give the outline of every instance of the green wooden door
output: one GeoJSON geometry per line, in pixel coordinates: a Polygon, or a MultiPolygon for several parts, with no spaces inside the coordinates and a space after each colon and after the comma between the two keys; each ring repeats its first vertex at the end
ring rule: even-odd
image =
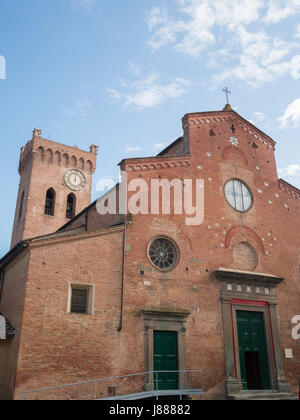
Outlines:
{"type": "Polygon", "coordinates": [[[265,390],[270,389],[270,378],[268,358],[265,332],[264,315],[260,312],[255,312],[237,311],[237,318],[238,333],[239,345],[239,350],[241,369],[241,376],[244,390],[253,389],[261,389],[265,390]]]}
{"type": "MultiPolygon", "coordinates": [[[[154,371],[178,371],[178,339],[177,332],[158,331],[154,331],[154,371]]],[[[154,381],[155,389],[162,390],[174,390],[178,389],[178,373],[174,373],[162,373],[154,374],[154,381]]]]}

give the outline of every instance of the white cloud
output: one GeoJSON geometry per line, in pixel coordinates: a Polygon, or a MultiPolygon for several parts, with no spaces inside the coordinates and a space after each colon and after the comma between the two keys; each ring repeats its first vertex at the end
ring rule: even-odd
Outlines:
{"type": "Polygon", "coordinates": [[[279,175],[285,177],[291,177],[300,176],[300,164],[291,164],[284,168],[279,170],[279,175]]]}
{"type": "Polygon", "coordinates": [[[149,13],[147,15],[146,21],[148,25],[150,31],[152,31],[157,25],[161,24],[166,23],[168,19],[167,16],[167,11],[165,7],[160,8],[158,7],[153,7],[149,13]]]}
{"type": "Polygon", "coordinates": [[[63,109],[64,114],[69,117],[75,117],[76,115],[76,111],[75,113],[74,109],[71,108],[64,105],[63,105],[62,109],[63,109]]]}
{"type": "Polygon", "coordinates": [[[94,87],[92,84],[82,84],[84,85],[80,85],[80,89],[90,89],[94,87]]]}
{"type": "Polygon", "coordinates": [[[141,151],[141,147],[135,147],[128,145],[126,148],[126,152],[130,153],[134,153],[140,151],[141,151]]]}
{"type": "Polygon", "coordinates": [[[167,143],[158,143],[154,144],[154,150],[162,150],[167,147],[167,143]]]}
{"type": "Polygon", "coordinates": [[[158,78],[157,74],[153,74],[145,80],[141,80],[135,83],[136,92],[127,95],[124,106],[126,107],[131,106],[135,106],[139,108],[145,108],[154,107],[164,102],[168,99],[172,99],[180,97],[186,93],[186,89],[189,84],[189,82],[183,79],[177,78],[172,82],[168,84],[164,85],[160,84],[158,78]]]}
{"type": "Polygon", "coordinates": [[[70,3],[73,8],[78,10],[82,10],[90,14],[93,14],[101,12],[101,9],[100,4],[98,0],[70,0],[70,3]]]}
{"type": "Polygon", "coordinates": [[[141,109],[154,107],[159,105],[169,99],[179,98],[185,94],[190,84],[187,80],[180,78],[176,78],[168,84],[161,84],[159,74],[153,73],[146,78],[140,78],[135,81],[121,81],[121,87],[125,91],[121,93],[120,90],[112,89],[107,89],[113,98],[123,101],[123,107],[136,107],[141,109]]]}
{"type": "Polygon", "coordinates": [[[173,0],[177,5],[180,16],[175,19],[169,16],[166,9],[153,8],[150,13],[154,20],[152,24],[147,23],[152,34],[147,44],[154,50],[170,45],[175,51],[197,58],[204,53],[208,53],[207,65],[216,69],[220,68],[219,72],[213,75],[213,79],[218,83],[230,78],[240,79],[251,85],[272,81],[281,76],[288,75],[295,79],[300,78],[300,71],[299,56],[293,56],[293,51],[299,47],[299,43],[286,41],[281,32],[268,33],[268,28],[265,23],[273,24],[289,16],[295,15],[300,12],[300,0],[183,0],[173,0]],[[231,66],[227,67],[230,61],[231,66]]]}
{"type": "Polygon", "coordinates": [[[121,100],[122,97],[118,90],[109,88],[107,88],[106,91],[108,92],[110,97],[115,100],[121,100]]]}
{"type": "Polygon", "coordinates": [[[280,122],[280,127],[283,128],[290,126],[295,127],[295,128],[300,126],[300,98],[294,100],[286,109],[283,116],[277,120],[280,122]]]}
{"type": "Polygon", "coordinates": [[[129,67],[131,71],[135,76],[140,77],[141,75],[141,70],[139,66],[133,62],[129,62],[129,67]]]}
{"type": "Polygon", "coordinates": [[[88,99],[84,98],[79,100],[71,107],[64,105],[62,107],[63,111],[67,117],[79,117],[84,120],[85,120],[91,107],[92,107],[92,104],[88,99]]]}
{"type": "Polygon", "coordinates": [[[236,51],[238,63],[229,68],[225,69],[222,73],[214,75],[214,79],[220,82],[232,77],[242,80],[251,85],[272,81],[285,74],[290,74],[291,77],[295,79],[299,78],[300,64],[297,56],[290,58],[290,54],[297,44],[292,43],[288,43],[278,38],[269,36],[264,30],[254,33],[250,33],[243,27],[239,27],[236,33],[236,38],[240,45],[240,53],[236,51]]]}
{"type": "Polygon", "coordinates": [[[248,24],[258,19],[259,15],[259,11],[264,5],[263,0],[214,0],[214,3],[210,0],[176,0],[179,6],[179,10],[184,16],[185,20],[179,20],[175,21],[169,18],[165,10],[160,9],[160,14],[157,7],[153,9],[150,13],[160,17],[163,13],[164,18],[161,22],[157,21],[155,25],[149,25],[150,31],[156,30],[149,41],[149,45],[154,49],[170,44],[174,44],[174,47],[177,51],[194,56],[198,56],[203,50],[216,41],[214,30],[216,26],[227,27],[232,30],[242,24],[248,24]],[[160,28],[156,28],[160,23],[162,24],[160,28]]]}
{"type": "Polygon", "coordinates": [[[290,65],[292,78],[293,77],[296,80],[300,79],[300,55],[298,55],[292,58],[290,65]]]}
{"type": "Polygon", "coordinates": [[[254,115],[256,120],[258,121],[262,121],[266,119],[266,117],[263,113],[259,112],[255,112],[254,115]]]}
{"type": "Polygon", "coordinates": [[[157,30],[152,37],[148,42],[148,44],[152,49],[154,51],[160,48],[169,44],[175,44],[177,37],[178,33],[181,33],[185,31],[185,27],[186,25],[182,22],[167,22],[165,25],[158,29],[157,30]]]}
{"type": "Polygon", "coordinates": [[[263,20],[267,23],[277,23],[282,20],[287,18],[299,12],[300,12],[300,0],[268,0],[268,10],[266,15],[263,20]]]}
{"type": "Polygon", "coordinates": [[[89,110],[92,106],[92,104],[89,100],[84,98],[84,99],[79,100],[76,102],[76,106],[80,116],[83,118],[86,118],[87,115],[89,110]]]}

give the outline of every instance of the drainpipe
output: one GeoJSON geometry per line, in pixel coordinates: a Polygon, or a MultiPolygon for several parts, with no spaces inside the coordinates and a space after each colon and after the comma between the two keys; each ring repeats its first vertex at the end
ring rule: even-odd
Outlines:
{"type": "Polygon", "coordinates": [[[4,285],[4,281],[5,275],[3,270],[1,273],[0,271],[0,303],[1,305],[2,296],[4,285]]]}
{"type": "Polygon", "coordinates": [[[125,256],[126,236],[126,219],[125,222],[123,234],[123,242],[122,261],[122,274],[121,293],[121,308],[120,321],[118,329],[118,332],[121,332],[123,328],[123,319],[124,299],[124,288],[125,268],[125,256]]]}

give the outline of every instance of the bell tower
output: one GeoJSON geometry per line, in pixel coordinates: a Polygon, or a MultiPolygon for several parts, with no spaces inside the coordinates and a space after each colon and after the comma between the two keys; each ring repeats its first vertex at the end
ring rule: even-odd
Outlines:
{"type": "Polygon", "coordinates": [[[21,150],[19,167],[20,181],[11,243],[11,247],[15,246],[21,240],[52,233],[56,231],[68,221],[90,204],[91,200],[92,177],[95,170],[98,150],[98,146],[92,145],[89,152],[79,150],[76,146],[70,147],[41,137],[41,130],[35,129],[31,140],[21,150]]]}

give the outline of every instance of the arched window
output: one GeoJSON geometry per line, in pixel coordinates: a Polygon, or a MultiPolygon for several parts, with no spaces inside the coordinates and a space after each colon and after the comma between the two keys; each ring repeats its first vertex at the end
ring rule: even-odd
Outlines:
{"type": "Polygon", "coordinates": [[[55,192],[51,187],[47,192],[46,196],[45,209],[45,214],[50,216],[54,216],[55,208],[55,192]]]}
{"type": "Polygon", "coordinates": [[[67,200],[66,217],[67,219],[71,219],[75,216],[76,210],[76,197],[73,193],[69,194],[67,200]]]}
{"type": "Polygon", "coordinates": [[[25,194],[23,190],[21,197],[20,203],[19,214],[19,219],[21,218],[23,210],[24,198],[24,194],[25,194]]]}

